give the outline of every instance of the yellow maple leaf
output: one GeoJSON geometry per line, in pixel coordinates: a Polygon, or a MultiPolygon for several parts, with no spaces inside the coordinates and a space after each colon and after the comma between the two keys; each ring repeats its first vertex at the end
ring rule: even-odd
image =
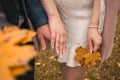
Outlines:
{"type": "Polygon", "coordinates": [[[88,68],[96,65],[96,62],[101,60],[101,56],[99,52],[95,52],[91,53],[85,48],[81,47],[77,47],[76,49],[76,53],[75,58],[74,56],[75,61],[79,62],[82,66],[84,66],[88,68]]]}
{"type": "Polygon", "coordinates": [[[35,57],[37,52],[36,51],[33,45],[24,44],[33,40],[31,39],[37,34],[33,31],[32,31],[24,29],[19,29],[18,27],[14,26],[11,27],[7,27],[0,31],[0,73],[1,77],[0,75],[0,80],[15,80],[15,78],[13,77],[15,77],[22,74],[27,71],[30,70],[30,66],[28,64],[29,61],[35,57]]]}

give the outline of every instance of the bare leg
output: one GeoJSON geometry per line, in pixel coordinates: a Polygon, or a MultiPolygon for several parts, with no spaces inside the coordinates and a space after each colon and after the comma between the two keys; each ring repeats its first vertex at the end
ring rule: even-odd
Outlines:
{"type": "Polygon", "coordinates": [[[63,63],[59,63],[60,67],[61,70],[63,74],[64,80],[83,80],[85,73],[85,69],[84,68],[79,66],[80,67],[69,67],[65,65],[67,64],[63,63]]]}

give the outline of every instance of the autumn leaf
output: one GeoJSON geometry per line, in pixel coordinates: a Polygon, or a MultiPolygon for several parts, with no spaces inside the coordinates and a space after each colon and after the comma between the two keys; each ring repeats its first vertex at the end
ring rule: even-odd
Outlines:
{"type": "Polygon", "coordinates": [[[24,43],[31,42],[33,37],[34,36],[36,35],[36,33],[32,31],[28,31],[27,29],[27,37],[22,40],[21,43],[26,44],[24,43]]]}
{"type": "Polygon", "coordinates": [[[55,56],[50,56],[49,59],[52,60],[56,59],[55,56]]]}
{"type": "Polygon", "coordinates": [[[84,66],[88,68],[96,65],[96,62],[101,60],[101,56],[99,52],[95,52],[91,53],[85,48],[81,47],[77,47],[76,49],[76,53],[75,58],[74,56],[75,61],[79,62],[82,66],[84,66]]]}
{"type": "Polygon", "coordinates": [[[85,80],[89,80],[91,79],[85,78],[83,79],[85,80]]]}
{"type": "Polygon", "coordinates": [[[31,67],[26,65],[27,66],[15,66],[10,68],[11,72],[12,75],[15,76],[21,75],[25,73],[26,71],[31,70],[31,67]]]}
{"type": "Polygon", "coordinates": [[[15,80],[14,76],[15,78],[16,76],[24,74],[26,72],[31,69],[29,65],[28,64],[29,61],[35,57],[37,52],[36,51],[33,45],[29,45],[24,43],[31,42],[33,38],[36,34],[34,31],[32,31],[25,29],[21,29],[15,26],[10,26],[12,27],[7,26],[9,27],[6,27],[2,30],[0,30],[0,80],[15,80]]]}
{"type": "Polygon", "coordinates": [[[36,62],[35,64],[36,66],[40,66],[42,64],[40,62],[36,62]]]}
{"type": "Polygon", "coordinates": [[[120,68],[120,62],[117,62],[118,67],[120,68]]]}

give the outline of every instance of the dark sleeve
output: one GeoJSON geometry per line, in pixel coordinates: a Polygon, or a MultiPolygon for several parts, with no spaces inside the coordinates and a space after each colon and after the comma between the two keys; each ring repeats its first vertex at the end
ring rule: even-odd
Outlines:
{"type": "Polygon", "coordinates": [[[48,19],[47,16],[40,3],[39,0],[25,0],[26,2],[26,7],[28,15],[32,23],[35,28],[36,29],[40,26],[48,23],[48,19]]]}

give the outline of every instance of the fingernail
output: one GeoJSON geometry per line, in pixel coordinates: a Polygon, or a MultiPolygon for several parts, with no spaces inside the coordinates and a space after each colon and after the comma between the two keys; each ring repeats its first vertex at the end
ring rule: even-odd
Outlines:
{"type": "Polygon", "coordinates": [[[90,49],[90,53],[92,53],[92,49],[90,49]]]}
{"type": "Polygon", "coordinates": [[[62,57],[62,54],[60,54],[60,57],[62,57]]]}
{"type": "Polygon", "coordinates": [[[65,55],[65,53],[64,51],[62,55],[65,55]]]}
{"type": "Polygon", "coordinates": [[[64,55],[66,53],[61,54],[64,55]]]}
{"type": "Polygon", "coordinates": [[[43,47],[42,50],[45,50],[45,47],[43,47]]]}
{"type": "Polygon", "coordinates": [[[59,55],[60,55],[58,50],[57,53],[59,55]]]}
{"type": "Polygon", "coordinates": [[[52,49],[54,49],[54,46],[51,46],[52,49]]]}
{"type": "Polygon", "coordinates": [[[63,53],[63,55],[67,52],[64,50],[63,53]]]}

